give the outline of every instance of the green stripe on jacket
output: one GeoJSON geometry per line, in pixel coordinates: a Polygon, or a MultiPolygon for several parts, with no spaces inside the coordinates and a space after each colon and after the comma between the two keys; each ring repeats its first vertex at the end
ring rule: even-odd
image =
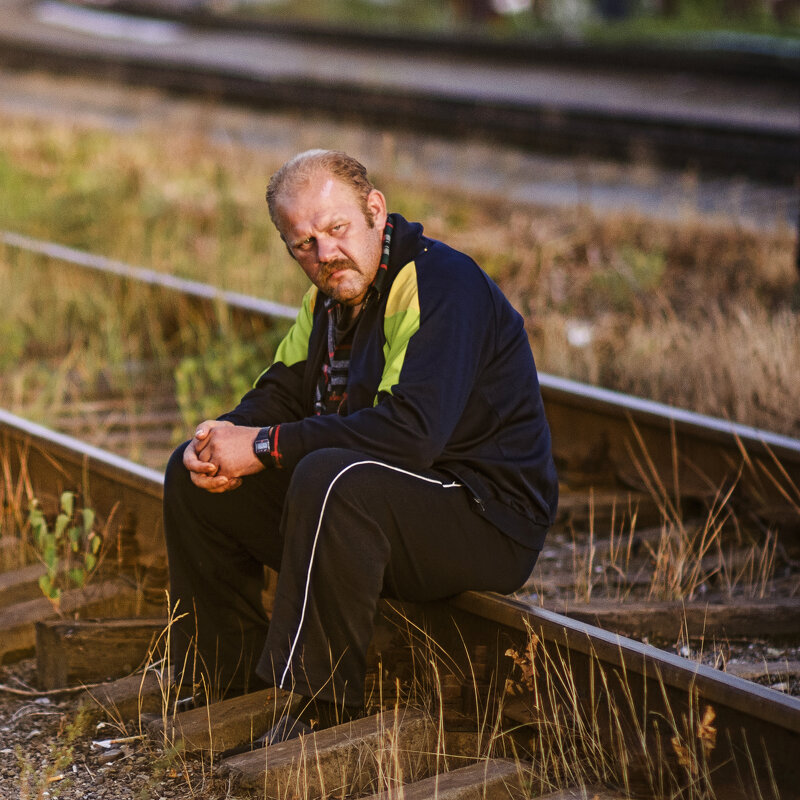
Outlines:
{"type": "Polygon", "coordinates": [[[384,328],[385,342],[383,349],[385,363],[381,381],[378,388],[378,397],[382,391],[392,394],[392,389],[399,381],[409,341],[420,328],[420,311],[416,267],[413,261],[405,265],[398,274],[391,287],[384,316],[384,328]]]}
{"type": "MultiPolygon", "coordinates": [[[[312,286],[305,294],[297,317],[293,325],[277,347],[273,363],[283,363],[287,368],[308,358],[308,348],[313,320],[313,313],[318,292],[317,286],[312,286]]],[[[268,366],[255,380],[254,387],[269,368],[268,366]]]]}

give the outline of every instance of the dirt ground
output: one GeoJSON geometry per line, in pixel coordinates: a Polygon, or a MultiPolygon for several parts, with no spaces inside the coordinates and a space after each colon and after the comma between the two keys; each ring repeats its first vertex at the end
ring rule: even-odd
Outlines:
{"type": "MultiPolygon", "coordinates": [[[[43,800],[53,798],[76,800],[174,800],[178,798],[199,798],[211,800],[234,797],[225,781],[216,778],[208,763],[182,757],[179,753],[165,750],[140,735],[135,722],[130,719],[121,725],[109,722],[100,708],[81,693],[46,696],[19,696],[0,690],[0,799],[5,800],[43,800]]],[[[34,657],[0,668],[0,683],[13,688],[34,687],[36,680],[36,663],[34,657]]]]}

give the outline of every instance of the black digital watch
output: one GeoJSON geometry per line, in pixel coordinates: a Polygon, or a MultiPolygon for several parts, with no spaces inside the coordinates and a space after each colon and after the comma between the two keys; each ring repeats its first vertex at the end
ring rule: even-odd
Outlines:
{"type": "Polygon", "coordinates": [[[274,466],[274,461],[272,456],[271,427],[264,427],[259,430],[253,444],[253,450],[258,459],[266,466],[274,466]]]}

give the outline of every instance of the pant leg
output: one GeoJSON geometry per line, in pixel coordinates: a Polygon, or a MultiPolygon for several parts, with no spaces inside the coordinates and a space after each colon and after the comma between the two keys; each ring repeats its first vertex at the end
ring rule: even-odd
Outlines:
{"type": "Polygon", "coordinates": [[[170,577],[170,601],[180,617],[172,627],[171,652],[179,683],[198,683],[203,676],[213,691],[242,690],[260,685],[253,669],[265,643],[268,622],[262,602],[264,579],[263,564],[279,569],[282,546],[280,521],[289,474],[279,470],[270,470],[246,477],[239,488],[218,495],[195,487],[182,461],[184,445],[175,451],[166,470],[164,492],[164,522],[170,577]]]}
{"type": "Polygon", "coordinates": [[[284,549],[272,619],[258,673],[268,682],[339,704],[360,705],[363,700],[367,648],[372,636],[377,603],[382,594],[419,602],[442,598],[470,589],[512,592],[527,580],[538,554],[502,534],[479,514],[469,493],[447,477],[431,472],[415,474],[349,450],[327,449],[308,454],[296,468],[287,495],[282,522],[284,549]]]}

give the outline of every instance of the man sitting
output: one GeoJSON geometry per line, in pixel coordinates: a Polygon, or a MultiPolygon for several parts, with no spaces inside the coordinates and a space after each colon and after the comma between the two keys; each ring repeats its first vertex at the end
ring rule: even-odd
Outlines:
{"type": "Polygon", "coordinates": [[[165,478],[165,521],[172,600],[185,615],[175,624],[174,664],[199,665],[214,684],[238,691],[267,684],[289,689],[308,698],[322,721],[357,717],[363,707],[366,656],[381,595],[414,602],[432,601],[472,589],[512,593],[528,579],[556,511],[558,486],[537,375],[523,321],[491,279],[469,257],[425,236],[421,225],[387,212],[385,196],[373,187],[361,163],[340,152],[312,150],[294,157],[273,176],[266,191],[270,214],[288,250],[312,282],[295,323],[279,346],[273,363],[231,412],[199,424],[192,439],[173,454],[165,478]],[[265,563],[279,572],[272,616],[268,621],[261,599],[265,563]]]}

